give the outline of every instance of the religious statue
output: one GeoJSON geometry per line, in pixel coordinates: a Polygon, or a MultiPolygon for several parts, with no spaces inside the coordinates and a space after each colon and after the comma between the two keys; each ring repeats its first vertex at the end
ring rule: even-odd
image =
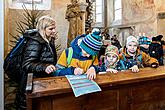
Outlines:
{"type": "Polygon", "coordinates": [[[83,21],[82,12],[80,8],[80,6],[78,0],[71,0],[71,4],[67,5],[66,18],[67,20],[68,18],[69,24],[68,39],[68,47],[70,43],[77,35],[79,35],[83,34],[82,26],[83,24],[82,25],[83,21]]]}

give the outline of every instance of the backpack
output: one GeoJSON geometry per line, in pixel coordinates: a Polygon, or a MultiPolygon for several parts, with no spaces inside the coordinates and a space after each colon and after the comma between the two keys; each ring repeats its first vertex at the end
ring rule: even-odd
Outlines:
{"type": "MultiPolygon", "coordinates": [[[[23,36],[25,35],[22,35],[19,39],[15,46],[12,49],[8,54],[4,60],[4,64],[3,67],[4,71],[11,80],[17,83],[19,83],[21,81],[22,75],[22,65],[23,57],[24,49],[28,40],[28,39],[23,36]]],[[[34,30],[29,30],[26,32],[30,33],[36,31],[34,30]]]]}

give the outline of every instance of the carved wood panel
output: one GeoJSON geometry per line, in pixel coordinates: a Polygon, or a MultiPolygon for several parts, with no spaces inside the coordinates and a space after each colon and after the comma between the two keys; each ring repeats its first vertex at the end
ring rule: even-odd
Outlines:
{"type": "Polygon", "coordinates": [[[154,83],[150,81],[151,82],[147,82],[141,83],[132,88],[131,94],[132,92],[132,97],[131,110],[164,110],[165,108],[165,94],[162,93],[165,93],[165,81],[163,80],[159,80],[161,81],[155,81],[154,83]]]}

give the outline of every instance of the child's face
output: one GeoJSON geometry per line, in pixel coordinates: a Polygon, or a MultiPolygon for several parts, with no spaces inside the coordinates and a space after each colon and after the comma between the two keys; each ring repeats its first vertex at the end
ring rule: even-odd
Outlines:
{"type": "Polygon", "coordinates": [[[87,53],[87,52],[82,49],[82,56],[87,57],[91,56],[90,55],[90,54],[87,53]]]}
{"type": "Polygon", "coordinates": [[[116,55],[112,53],[111,54],[107,54],[106,57],[106,58],[110,65],[112,65],[116,63],[118,59],[117,55],[116,55]]]}
{"type": "Polygon", "coordinates": [[[149,45],[147,44],[142,44],[140,46],[145,48],[146,49],[150,48],[149,47],[149,45]]]}
{"type": "Polygon", "coordinates": [[[131,43],[127,44],[127,51],[132,54],[134,54],[136,51],[138,46],[136,42],[129,42],[131,43]]]}

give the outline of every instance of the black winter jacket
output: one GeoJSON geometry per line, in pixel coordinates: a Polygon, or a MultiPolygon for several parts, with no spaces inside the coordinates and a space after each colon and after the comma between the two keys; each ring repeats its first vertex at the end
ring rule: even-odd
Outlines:
{"type": "Polygon", "coordinates": [[[24,49],[23,62],[22,67],[24,72],[28,73],[33,72],[35,77],[44,77],[51,76],[51,74],[47,74],[45,71],[46,67],[50,65],[50,64],[55,65],[57,61],[57,56],[54,44],[54,41],[53,41],[49,43],[45,41],[37,31],[36,32],[30,33],[25,33],[24,38],[25,36],[28,40],[26,44],[25,51],[24,49]]]}
{"type": "Polygon", "coordinates": [[[152,57],[157,59],[159,63],[159,65],[163,65],[163,46],[161,44],[157,43],[151,43],[149,46],[149,55],[152,57]]]}

